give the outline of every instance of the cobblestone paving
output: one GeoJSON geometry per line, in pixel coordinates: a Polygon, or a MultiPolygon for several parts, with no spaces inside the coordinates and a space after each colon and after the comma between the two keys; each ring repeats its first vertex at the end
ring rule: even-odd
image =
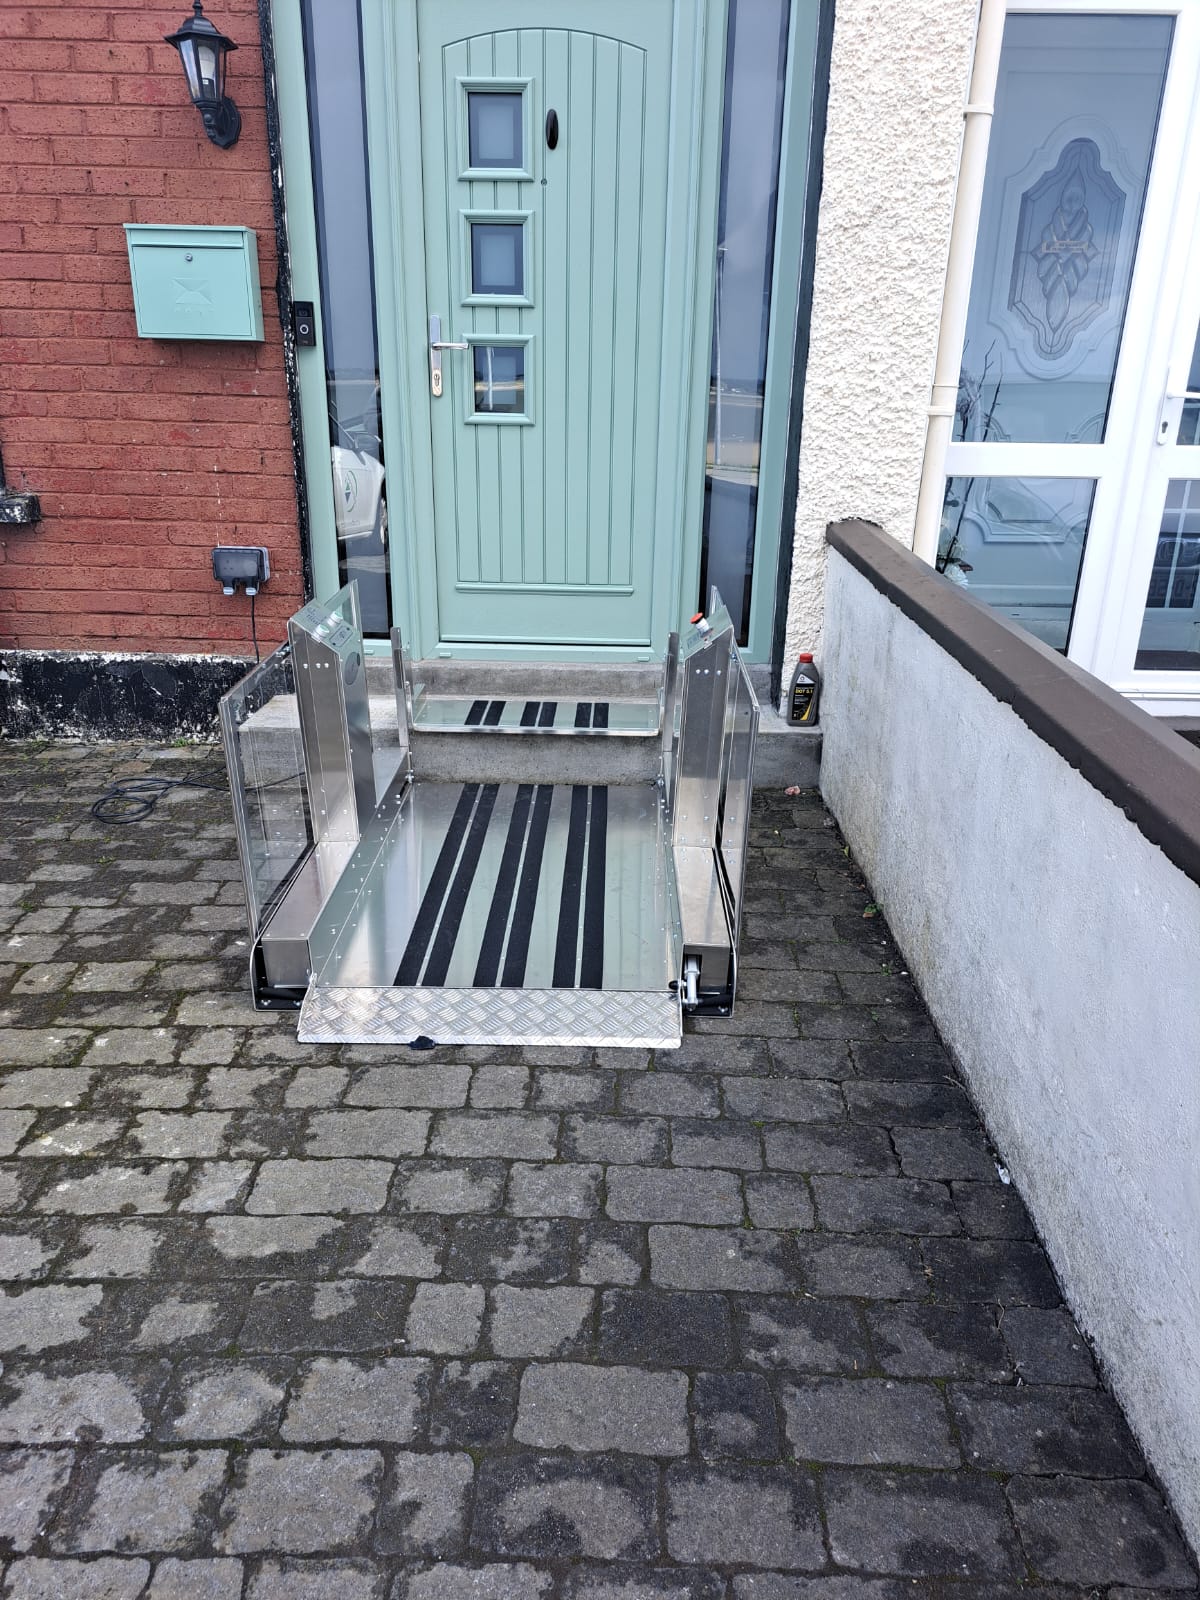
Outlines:
{"type": "MultiPolygon", "coordinates": [[[[0,1267],[2,1594],[21,1600],[652,1600],[897,1600],[901,1596],[1102,1595],[1115,1600],[1194,1590],[1197,1576],[1132,1437],[1068,1315],[1017,1192],[1002,1183],[980,1125],[816,796],[758,798],[738,1014],[690,1031],[680,1052],[442,1050],[434,1054],[297,1046],[294,1016],[254,1015],[246,1001],[243,911],[225,795],[177,789],[150,820],[125,829],[91,823],[86,807],[113,774],[137,769],[135,750],[0,746],[0,1267]]],[[[156,753],[154,772],[199,771],[194,754],[156,753]]]]}

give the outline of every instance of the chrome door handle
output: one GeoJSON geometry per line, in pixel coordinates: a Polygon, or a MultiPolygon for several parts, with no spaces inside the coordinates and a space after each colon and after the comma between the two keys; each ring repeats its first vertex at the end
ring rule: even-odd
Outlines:
{"type": "Polygon", "coordinates": [[[440,352],[445,349],[465,349],[469,347],[467,342],[442,341],[441,336],[441,319],[439,314],[430,314],[429,321],[430,382],[432,397],[439,397],[443,391],[441,356],[440,352]]]}

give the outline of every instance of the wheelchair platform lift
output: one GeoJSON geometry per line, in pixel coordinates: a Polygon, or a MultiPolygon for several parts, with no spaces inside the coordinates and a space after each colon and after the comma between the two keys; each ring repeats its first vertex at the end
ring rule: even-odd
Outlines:
{"type": "Polygon", "coordinates": [[[437,663],[413,665],[395,629],[389,657],[367,659],[354,583],[328,601],[309,603],[290,620],[288,642],[247,675],[221,702],[221,718],[252,939],[251,986],[256,1007],[299,1009],[299,1039],[310,1043],[679,1046],[684,1015],[726,1015],[733,1007],[758,705],[727,613],[714,590],[709,612],[669,646],[654,691],[623,692],[619,672],[597,668],[609,699],[568,698],[562,682],[534,663],[497,672],[505,697],[481,698],[437,677],[437,663]]]}

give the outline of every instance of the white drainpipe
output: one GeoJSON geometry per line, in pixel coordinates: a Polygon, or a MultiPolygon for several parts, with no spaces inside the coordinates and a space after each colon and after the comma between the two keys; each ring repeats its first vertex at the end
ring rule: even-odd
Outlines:
{"type": "Polygon", "coordinates": [[[964,120],[964,129],[957,191],[952,222],[948,262],[914,534],[914,553],[931,565],[937,558],[944,494],[945,453],[952,437],[974,256],[982,202],[986,164],[1006,12],[1007,0],[981,0],[975,56],[964,120]]]}

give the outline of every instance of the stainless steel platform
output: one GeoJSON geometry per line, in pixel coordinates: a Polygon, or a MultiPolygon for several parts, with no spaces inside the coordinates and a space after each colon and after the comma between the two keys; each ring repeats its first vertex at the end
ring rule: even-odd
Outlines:
{"type": "Polygon", "coordinates": [[[258,1006],[297,1006],[301,1041],[319,1043],[603,1044],[666,1048],[680,1043],[683,1012],[729,1013],[736,987],[736,953],[757,706],[724,609],[715,594],[709,616],[668,652],[656,701],[427,695],[414,680],[398,635],[393,635],[393,720],[381,711],[377,665],[370,699],[354,585],[325,605],[310,604],[291,622],[288,642],[222,702],[222,717],[254,943],[252,986],[258,1006]],[[418,734],[448,731],[655,739],[660,752],[656,782],[558,782],[497,770],[496,741],[479,740],[480,763],[465,783],[421,777],[418,734]]]}

